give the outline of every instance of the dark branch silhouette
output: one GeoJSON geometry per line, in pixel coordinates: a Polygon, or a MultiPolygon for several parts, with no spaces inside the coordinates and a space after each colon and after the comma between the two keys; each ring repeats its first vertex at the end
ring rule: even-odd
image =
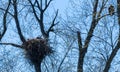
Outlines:
{"type": "Polygon", "coordinates": [[[96,0],[95,3],[93,10],[93,13],[91,26],[86,38],[85,41],[83,48],[78,51],[80,52],[79,59],[81,61],[77,61],[81,63],[77,63],[81,65],[77,65],[79,66],[77,70],[79,70],[76,72],[83,72],[83,66],[85,54],[87,53],[87,50],[90,42],[93,35],[94,30],[98,22],[97,18],[96,20],[97,13],[98,1],[100,0],[96,0]]]}
{"type": "Polygon", "coordinates": [[[9,9],[11,1],[12,0],[9,0],[7,8],[5,11],[3,18],[3,30],[0,34],[0,42],[2,38],[5,34],[7,30],[7,25],[6,27],[7,22],[6,24],[7,18],[6,20],[9,9]]]}
{"type": "Polygon", "coordinates": [[[26,41],[23,35],[20,27],[20,23],[18,17],[18,13],[17,4],[17,0],[13,0],[14,13],[14,18],[16,25],[17,30],[20,38],[23,43],[26,41]]]}
{"type": "Polygon", "coordinates": [[[0,43],[0,45],[9,45],[20,48],[23,48],[23,46],[12,43],[0,43]]]}
{"type": "Polygon", "coordinates": [[[49,36],[49,32],[51,32],[55,30],[52,28],[60,22],[55,23],[55,21],[58,15],[58,9],[56,13],[56,14],[52,22],[50,27],[49,28],[47,32],[48,37],[49,36]]]}

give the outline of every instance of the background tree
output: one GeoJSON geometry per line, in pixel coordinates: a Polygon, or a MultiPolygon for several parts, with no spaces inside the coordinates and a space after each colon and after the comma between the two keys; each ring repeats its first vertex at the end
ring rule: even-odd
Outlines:
{"type": "MultiPolygon", "coordinates": [[[[116,46],[115,46],[110,55],[106,63],[104,70],[104,72],[108,72],[111,66],[111,64],[118,51],[120,47],[120,33],[119,31],[119,36],[118,37],[116,46]]],[[[117,10],[118,22],[118,26],[120,27],[120,0],[117,0],[117,10]]],[[[120,28],[119,29],[120,32],[120,28]]]]}
{"type": "Polygon", "coordinates": [[[111,52],[114,48],[116,45],[117,40],[116,37],[118,37],[118,30],[117,19],[116,14],[115,12],[114,16],[110,16],[108,9],[111,3],[115,8],[116,6],[114,5],[117,3],[113,2],[114,4],[112,4],[112,1],[108,0],[101,0],[103,1],[96,0],[86,1],[82,1],[78,0],[80,1],[71,1],[71,6],[73,6],[69,9],[73,9],[68,12],[72,12],[68,14],[67,13],[68,17],[67,19],[69,24],[67,26],[71,31],[72,32],[77,34],[78,31],[78,36],[75,37],[78,37],[79,56],[78,63],[78,72],[82,72],[83,70],[83,69],[88,72],[100,72],[104,70],[105,63],[109,60],[109,55],[110,57],[111,52]],[[85,47],[86,49],[83,48],[85,47]],[[83,65],[84,63],[84,67],[83,65]]]}

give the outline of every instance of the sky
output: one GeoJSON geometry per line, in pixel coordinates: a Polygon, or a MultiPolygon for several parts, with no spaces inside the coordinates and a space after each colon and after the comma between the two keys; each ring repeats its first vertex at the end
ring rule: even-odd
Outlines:
{"type": "Polygon", "coordinates": [[[68,6],[68,1],[70,0],[55,0],[55,4],[54,2],[55,6],[54,4],[55,8],[55,9],[59,9],[59,13],[62,14],[66,11],[65,10],[68,6]]]}

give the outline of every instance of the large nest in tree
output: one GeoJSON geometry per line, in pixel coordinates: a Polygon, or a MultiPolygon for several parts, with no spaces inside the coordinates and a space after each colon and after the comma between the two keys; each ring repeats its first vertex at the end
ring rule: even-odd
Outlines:
{"type": "Polygon", "coordinates": [[[27,53],[26,52],[26,56],[30,59],[32,63],[38,63],[42,62],[42,61],[45,57],[46,56],[51,54],[52,52],[53,54],[53,51],[50,46],[49,47],[45,39],[31,39],[27,41],[23,44],[23,46],[25,49],[27,53]]]}

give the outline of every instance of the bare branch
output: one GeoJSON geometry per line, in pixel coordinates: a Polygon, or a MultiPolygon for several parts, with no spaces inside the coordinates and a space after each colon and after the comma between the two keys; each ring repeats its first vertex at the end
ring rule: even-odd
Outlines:
{"type": "Polygon", "coordinates": [[[11,0],[9,0],[9,2],[6,10],[5,11],[3,18],[3,28],[4,26],[3,30],[4,29],[2,33],[0,35],[0,42],[2,38],[7,30],[6,22],[7,18],[6,20],[8,12],[10,5],[11,0]]]}
{"type": "Polygon", "coordinates": [[[55,25],[59,23],[60,22],[55,23],[56,18],[58,14],[58,9],[55,16],[49,29],[47,30],[49,31],[45,31],[44,27],[45,29],[43,20],[44,18],[44,13],[49,6],[52,0],[48,0],[50,1],[46,0],[44,1],[45,3],[45,8],[42,7],[43,4],[43,0],[40,0],[40,3],[36,0],[35,1],[34,5],[31,0],[28,0],[31,5],[31,6],[33,10],[34,15],[37,20],[39,24],[40,28],[42,34],[45,39],[48,39],[49,35],[49,32],[53,30],[52,29],[55,25]],[[37,2],[37,8],[39,9],[40,13],[40,15],[37,15],[35,8],[36,6],[35,5],[37,2]]]}
{"type": "Polygon", "coordinates": [[[13,0],[14,13],[14,20],[15,18],[16,25],[18,32],[20,38],[23,43],[26,41],[21,31],[20,24],[18,18],[17,3],[17,1],[15,0],[13,0]]]}
{"type": "Polygon", "coordinates": [[[0,45],[10,45],[15,47],[24,48],[20,45],[19,45],[12,43],[0,43],[0,45]]]}
{"type": "Polygon", "coordinates": [[[47,3],[46,2],[45,7],[45,9],[44,7],[43,12],[46,10],[52,1],[53,0],[50,0],[47,5],[47,3]]]}
{"type": "Polygon", "coordinates": [[[42,9],[38,1],[39,0],[36,0],[37,6],[37,7],[41,12],[42,10],[42,9]]]}
{"type": "Polygon", "coordinates": [[[47,0],[45,0],[45,5],[47,5],[47,0]]]}
{"type": "Polygon", "coordinates": [[[96,15],[97,11],[98,3],[99,0],[95,0],[95,4],[93,10],[93,14],[91,26],[86,38],[85,41],[83,48],[81,49],[80,49],[79,53],[80,51],[79,60],[80,63],[77,64],[79,64],[78,71],[76,72],[83,72],[83,66],[84,58],[88,48],[90,42],[93,35],[94,30],[98,22],[98,20],[96,20],[96,17],[97,13],[96,15]]]}
{"type": "Polygon", "coordinates": [[[35,18],[36,18],[39,23],[40,21],[40,20],[36,13],[36,11],[33,4],[32,4],[31,0],[28,0],[31,5],[31,6],[33,10],[33,14],[34,12],[35,18]]]}
{"type": "MultiPolygon", "coordinates": [[[[104,1],[104,0],[102,1],[102,5],[99,12],[97,17],[100,19],[100,15],[105,7],[106,4],[108,0],[104,1]]],[[[102,15],[102,17],[103,17],[103,16],[102,15]]]]}
{"type": "MultiPolygon", "coordinates": [[[[97,21],[98,19],[98,21],[103,18],[112,14],[106,14],[100,17],[98,17],[97,21]]],[[[115,11],[114,13],[116,13],[115,11]]]]}
{"type": "Polygon", "coordinates": [[[102,38],[98,36],[92,35],[97,38],[98,38],[106,43],[110,46],[112,47],[112,45],[108,42],[102,38]]]}
{"type": "MultiPolygon", "coordinates": [[[[40,30],[41,30],[42,35],[44,36],[44,38],[47,38],[48,37],[44,29],[44,23],[43,22],[44,13],[43,10],[40,10],[40,15],[39,16],[37,15],[34,5],[31,0],[28,0],[32,7],[34,15],[40,26],[40,30]]],[[[42,4],[42,0],[41,0],[41,4],[42,4]]],[[[42,5],[41,5],[42,6],[42,5]]]]}
{"type": "Polygon", "coordinates": [[[88,33],[87,37],[85,41],[84,48],[88,48],[88,46],[93,35],[92,35],[96,26],[98,22],[98,20],[96,20],[96,14],[94,14],[95,13],[97,12],[98,2],[98,0],[96,0],[95,6],[94,7],[93,16],[93,17],[90,29],[88,33]]]}
{"type": "Polygon", "coordinates": [[[51,25],[48,30],[47,33],[49,36],[49,32],[52,31],[53,31],[53,27],[60,22],[55,23],[55,21],[58,15],[58,9],[56,13],[56,14],[53,20],[51,25]]]}
{"type": "Polygon", "coordinates": [[[63,58],[62,61],[61,61],[59,66],[58,67],[58,71],[56,72],[60,72],[61,68],[62,65],[68,54],[71,49],[72,44],[73,46],[74,41],[74,39],[72,43],[71,41],[71,43],[68,48],[68,49],[63,58]]]}
{"type": "MultiPolygon", "coordinates": [[[[14,15],[8,11],[8,15],[9,13],[13,18],[14,16],[14,15]]],[[[6,11],[6,9],[0,8],[0,10],[6,11]]]]}
{"type": "Polygon", "coordinates": [[[42,11],[42,0],[40,0],[40,3],[41,7],[40,5],[42,11]]]}

